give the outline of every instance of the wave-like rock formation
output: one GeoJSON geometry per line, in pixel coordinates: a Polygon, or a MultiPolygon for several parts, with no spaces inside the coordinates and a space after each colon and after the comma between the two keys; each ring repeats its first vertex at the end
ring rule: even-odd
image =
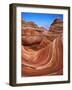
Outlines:
{"type": "Polygon", "coordinates": [[[22,52],[22,76],[35,76],[50,75],[63,75],[63,48],[62,35],[63,29],[62,25],[62,21],[58,19],[56,19],[52,24],[49,31],[44,29],[42,26],[41,28],[37,26],[37,25],[32,22],[31,21],[31,25],[30,22],[28,23],[22,20],[22,22],[25,24],[23,25],[25,26],[26,23],[26,27],[25,27],[23,27],[22,25],[22,48],[21,46],[22,50],[21,48],[22,52]],[[54,26],[57,29],[55,30],[54,31],[54,26]],[[59,28],[60,31],[59,32],[57,28],[59,28]],[[34,27],[32,26],[35,25],[34,27]]]}

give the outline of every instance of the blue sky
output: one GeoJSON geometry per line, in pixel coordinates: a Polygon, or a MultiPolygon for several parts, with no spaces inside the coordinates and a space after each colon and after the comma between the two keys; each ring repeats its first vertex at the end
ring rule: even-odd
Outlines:
{"type": "Polygon", "coordinates": [[[32,21],[38,25],[38,26],[42,26],[46,28],[49,28],[53,21],[57,18],[59,18],[63,20],[63,15],[61,14],[50,14],[46,13],[48,14],[40,13],[30,13],[22,12],[21,14],[21,18],[27,22],[32,21]]]}

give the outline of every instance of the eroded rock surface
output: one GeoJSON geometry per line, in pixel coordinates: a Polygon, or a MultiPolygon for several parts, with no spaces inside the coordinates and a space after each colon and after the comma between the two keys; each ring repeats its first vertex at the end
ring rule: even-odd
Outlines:
{"type": "Polygon", "coordinates": [[[22,50],[21,48],[22,52],[22,76],[33,76],[48,75],[62,75],[63,73],[63,44],[62,40],[63,34],[63,21],[59,19],[55,19],[53,23],[51,25],[49,30],[46,30],[46,29],[42,27],[37,27],[39,26],[32,22],[26,22],[22,20],[22,50]]]}

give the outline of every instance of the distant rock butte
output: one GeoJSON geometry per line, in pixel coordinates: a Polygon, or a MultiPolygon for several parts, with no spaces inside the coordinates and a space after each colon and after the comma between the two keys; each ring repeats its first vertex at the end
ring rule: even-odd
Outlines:
{"type": "Polygon", "coordinates": [[[62,33],[63,31],[63,21],[60,19],[55,19],[51,25],[50,27],[50,31],[53,32],[58,33],[62,33]]]}

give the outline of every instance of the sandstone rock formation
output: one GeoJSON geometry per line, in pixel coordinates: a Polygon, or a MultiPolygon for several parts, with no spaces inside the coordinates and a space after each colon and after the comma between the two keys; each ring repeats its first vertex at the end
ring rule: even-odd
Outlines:
{"type": "Polygon", "coordinates": [[[62,40],[63,32],[63,21],[60,19],[55,19],[53,23],[51,25],[49,30],[46,30],[46,29],[42,27],[37,27],[39,26],[32,22],[27,22],[22,20],[22,50],[21,48],[22,52],[22,76],[34,76],[49,75],[63,75],[63,44],[62,40]]]}

